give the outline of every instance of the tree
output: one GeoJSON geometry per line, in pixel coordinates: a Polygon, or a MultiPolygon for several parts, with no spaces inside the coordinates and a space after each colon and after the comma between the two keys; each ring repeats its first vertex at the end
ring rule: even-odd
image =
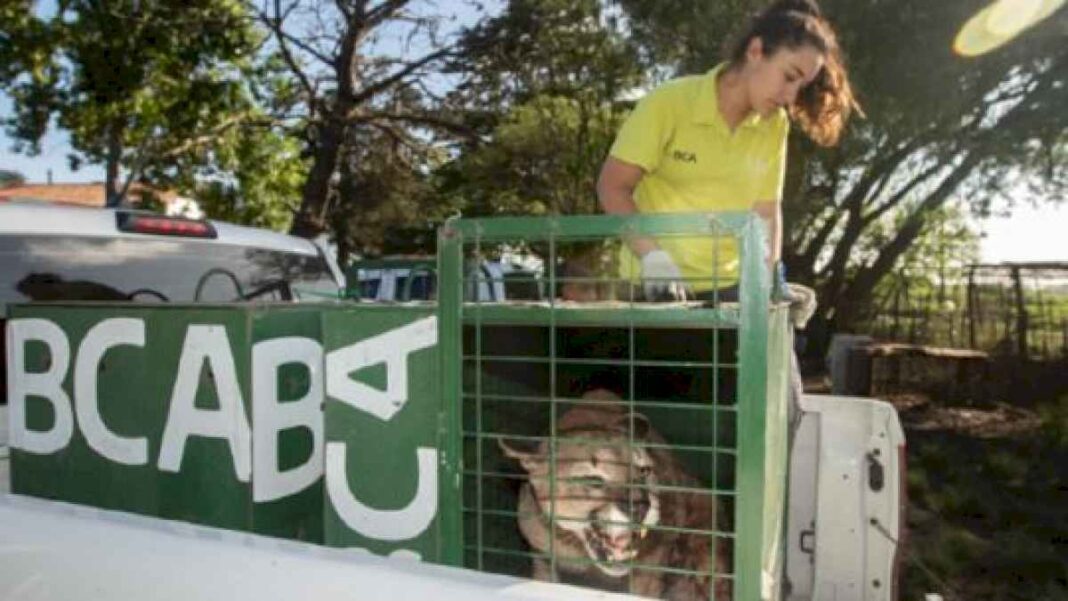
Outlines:
{"type": "MultiPolygon", "coordinates": [[[[872,295],[870,317],[865,323],[870,327],[880,322],[885,326],[892,323],[891,336],[895,338],[908,336],[910,340],[945,346],[964,344],[960,328],[960,312],[964,307],[958,303],[966,296],[965,283],[968,267],[978,262],[980,234],[975,230],[962,203],[953,203],[942,207],[928,218],[922,233],[901,258],[893,271],[879,281],[872,295]]],[[[908,218],[908,214],[901,213],[881,219],[858,244],[855,252],[874,256],[901,227],[901,221],[908,218]]]]}
{"type": "Polygon", "coordinates": [[[272,128],[251,130],[243,128],[227,132],[226,138],[215,143],[210,169],[197,170],[185,185],[194,191],[194,195],[204,212],[212,218],[280,231],[288,230],[299,205],[299,191],[307,170],[307,161],[301,158],[299,142],[294,138],[272,128]]]}
{"type": "MultiPolygon", "coordinates": [[[[438,135],[463,134],[463,128],[442,108],[432,83],[434,68],[452,53],[452,48],[438,32],[442,16],[411,0],[381,0],[377,3],[359,0],[339,0],[330,4],[309,0],[249,0],[250,7],[272,34],[272,39],[299,89],[303,141],[311,164],[301,192],[301,202],[290,232],[312,237],[328,227],[335,209],[330,204],[337,199],[340,169],[346,157],[361,155],[365,150],[351,146],[381,135],[410,147],[415,157],[427,154],[418,148],[434,146],[438,135]]],[[[347,213],[359,212],[370,199],[347,198],[343,200],[347,213]]],[[[350,191],[358,191],[360,186],[351,186],[350,191]]]]}
{"type": "Polygon", "coordinates": [[[23,185],[25,182],[25,178],[20,172],[4,169],[0,169],[0,188],[23,185]]]}
{"type": "Polygon", "coordinates": [[[20,150],[39,152],[39,143],[55,115],[58,126],[69,131],[74,152],[70,159],[73,168],[85,162],[105,164],[108,205],[118,204],[133,181],[143,179],[159,184],[174,180],[206,156],[203,150],[227,132],[258,118],[247,94],[248,59],[260,40],[238,0],[192,0],[180,3],[157,0],[60,0],[54,15],[43,16],[33,12],[32,2],[4,7],[5,16],[0,27],[0,84],[14,101],[15,115],[4,122],[13,138],[20,141],[20,150]],[[120,169],[126,170],[126,177],[120,180],[120,169]]]}
{"type": "MultiPolygon", "coordinates": [[[[924,234],[928,221],[952,200],[965,200],[978,215],[1008,204],[1029,192],[1040,199],[1062,199],[1068,178],[1063,156],[1068,128],[1068,48],[1059,34],[1068,18],[1064,11],[1029,30],[1008,46],[974,60],[955,56],[950,49],[957,28],[986,2],[964,0],[934,3],[918,0],[893,2],[826,0],[821,3],[838,28],[868,118],[856,120],[841,147],[824,151],[794,135],[784,203],[787,238],[783,256],[792,278],[815,285],[820,293],[821,308],[814,325],[822,343],[833,329],[846,329],[866,316],[874,290],[924,234]],[[876,245],[869,235],[889,216],[897,226],[876,245]],[[856,252],[866,244],[868,252],[856,252]]],[[[715,55],[709,38],[718,40],[755,2],[704,3],[687,0],[622,0],[621,4],[638,26],[634,32],[661,62],[683,69],[711,66],[715,55]],[[707,33],[692,38],[690,32],[703,30],[707,33]]]]}
{"type": "Polygon", "coordinates": [[[449,67],[463,77],[451,96],[454,102],[463,107],[468,125],[482,134],[477,143],[464,146],[456,161],[447,167],[445,180],[453,187],[444,193],[461,196],[468,214],[577,214],[597,212],[595,184],[600,166],[628,107],[620,96],[643,82],[642,65],[636,48],[628,43],[616,16],[606,13],[598,0],[511,0],[501,14],[464,33],[460,55],[449,67]]]}
{"type": "Polygon", "coordinates": [[[427,254],[435,251],[437,226],[457,210],[451,199],[437,195],[433,185],[435,167],[446,159],[445,149],[403,136],[398,131],[386,132],[373,128],[357,127],[349,130],[338,174],[336,205],[330,213],[329,226],[338,247],[339,261],[343,262],[352,255],[373,256],[385,254],[427,254]]]}
{"type": "Polygon", "coordinates": [[[459,197],[467,215],[539,214],[544,215],[588,214],[598,212],[595,188],[599,168],[621,122],[620,114],[607,104],[601,107],[585,106],[581,100],[560,96],[541,95],[513,107],[493,130],[489,141],[464,153],[450,168],[457,171],[453,189],[446,193],[459,197]]]}

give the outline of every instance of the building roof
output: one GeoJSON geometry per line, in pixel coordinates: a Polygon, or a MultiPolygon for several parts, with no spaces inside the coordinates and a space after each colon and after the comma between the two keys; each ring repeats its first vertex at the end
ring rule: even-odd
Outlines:
{"type": "MultiPolygon", "coordinates": [[[[104,182],[52,184],[29,183],[0,188],[0,200],[32,200],[55,203],[97,207],[104,207],[106,197],[104,182]]],[[[140,204],[141,196],[146,192],[154,193],[167,207],[179,198],[177,193],[172,191],[160,191],[138,183],[130,185],[129,197],[132,204],[140,204]]]]}

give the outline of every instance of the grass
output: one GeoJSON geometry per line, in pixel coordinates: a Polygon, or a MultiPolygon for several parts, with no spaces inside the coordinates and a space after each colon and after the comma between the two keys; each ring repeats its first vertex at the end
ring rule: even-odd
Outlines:
{"type": "Polygon", "coordinates": [[[984,600],[1068,601],[1068,398],[1036,405],[1029,417],[1014,408],[1015,419],[1005,419],[1003,415],[992,415],[984,422],[982,414],[969,409],[969,419],[940,419],[947,413],[960,410],[934,407],[934,403],[913,403],[901,411],[908,441],[909,534],[901,599],[921,599],[926,592],[940,592],[947,601],[984,600]],[[1028,427],[1018,427],[1022,418],[1028,427]]]}

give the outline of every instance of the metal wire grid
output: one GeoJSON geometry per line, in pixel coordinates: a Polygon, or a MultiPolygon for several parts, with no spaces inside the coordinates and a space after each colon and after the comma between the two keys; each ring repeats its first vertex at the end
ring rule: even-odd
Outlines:
{"type": "MultiPolygon", "coordinates": [[[[732,337],[735,346],[744,315],[737,306],[722,305],[716,298],[693,313],[695,306],[653,310],[636,303],[632,286],[626,304],[588,310],[557,304],[551,295],[546,303],[521,309],[476,301],[462,304],[459,349],[462,444],[454,452],[463,459],[458,475],[463,488],[460,520],[464,536],[463,563],[475,569],[523,574],[521,566],[536,558],[548,562],[552,575],[558,574],[559,556],[527,549],[517,534],[516,488],[530,477],[514,470],[514,462],[502,459],[497,442],[505,439],[547,444],[550,497],[555,500],[557,452],[561,444],[606,444],[601,440],[561,437],[555,428],[565,409],[583,404],[570,380],[583,370],[606,370],[625,373],[625,382],[619,402],[630,414],[652,413],[668,444],[636,441],[632,417],[624,444],[629,448],[660,449],[688,458],[689,470],[699,473],[699,485],[623,483],[622,488],[653,488],[660,494],[708,495],[722,504],[716,527],[694,528],[660,524],[650,527],[656,531],[709,537],[712,557],[735,544],[734,516],[739,491],[735,479],[738,451],[738,360],[723,361],[724,334],[732,337]],[[641,356],[638,348],[648,348],[651,333],[663,333],[665,328],[711,345],[711,357],[641,356]],[[703,392],[689,398],[657,398],[641,385],[656,372],[693,372],[706,380],[703,392]],[[613,337],[625,336],[625,356],[574,356],[569,349],[557,349],[576,332],[583,330],[613,337]],[[687,444],[676,442],[681,429],[670,422],[711,424],[711,429],[687,444]],[[495,340],[534,344],[523,353],[493,348],[495,340]],[[531,391],[530,384],[531,373],[538,384],[531,391]],[[723,384],[734,392],[724,395],[723,384]]],[[[479,262],[488,248],[476,226],[475,235],[464,240],[463,255],[479,262]]],[[[559,282],[604,282],[605,276],[559,278],[551,267],[545,272],[549,291],[557,292],[559,282]]],[[[695,570],[631,562],[630,579],[638,569],[668,574],[691,575],[695,570]]],[[[550,265],[555,265],[559,241],[569,237],[551,232],[545,237],[550,265]]],[[[731,582],[736,577],[731,567],[721,571],[714,560],[707,576],[731,582]]],[[[634,523],[594,520],[598,525],[637,528],[634,523]]],[[[761,556],[759,549],[745,553],[733,548],[731,558],[761,556]]],[[[556,528],[551,528],[549,549],[555,549],[556,528]]],[[[547,516],[551,524],[556,516],[554,502],[547,516]]],[[[763,432],[746,432],[745,436],[763,436],[763,432]]],[[[709,598],[715,598],[715,587],[709,587],[709,598]]],[[[587,557],[577,562],[595,563],[587,557]]],[[[479,274],[465,268],[458,271],[479,274]]]]}

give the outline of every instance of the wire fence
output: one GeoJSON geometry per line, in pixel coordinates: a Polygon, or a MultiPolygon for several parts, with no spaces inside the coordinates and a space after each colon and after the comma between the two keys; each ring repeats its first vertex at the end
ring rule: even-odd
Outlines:
{"type": "Polygon", "coordinates": [[[1068,357],[1068,263],[1004,263],[969,265],[949,275],[904,273],[897,274],[876,299],[868,320],[859,330],[878,339],[926,345],[979,350],[997,356],[1034,360],[1054,360],[1068,357]]]}

